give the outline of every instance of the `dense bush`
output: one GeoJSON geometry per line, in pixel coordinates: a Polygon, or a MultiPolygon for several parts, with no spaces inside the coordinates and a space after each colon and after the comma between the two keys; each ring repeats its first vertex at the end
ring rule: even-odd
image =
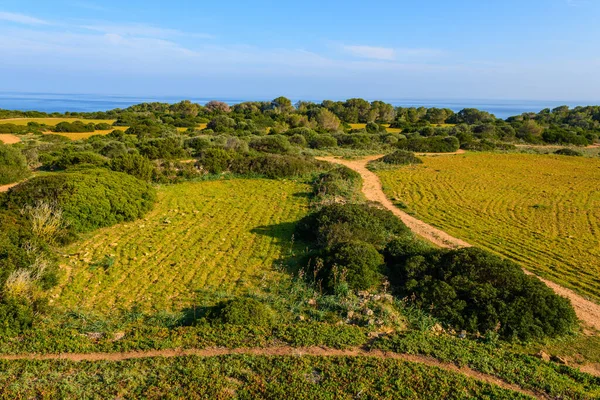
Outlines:
{"type": "Polygon", "coordinates": [[[183,147],[183,143],[181,139],[177,137],[167,137],[163,138],[158,138],[145,140],[139,143],[138,148],[141,154],[152,160],[161,159],[174,159],[189,156],[183,147]]]}
{"type": "Polygon", "coordinates": [[[322,167],[322,163],[311,158],[307,157],[285,155],[269,154],[250,155],[246,154],[233,159],[231,163],[231,172],[239,174],[245,174],[260,175],[271,178],[299,177],[317,171],[322,167]]]}
{"type": "Polygon", "coordinates": [[[0,185],[16,182],[29,176],[30,172],[27,165],[27,160],[17,148],[0,143],[0,185]]]}
{"type": "Polygon", "coordinates": [[[60,122],[51,130],[55,132],[69,133],[92,132],[94,132],[95,128],[94,124],[92,123],[85,124],[80,121],[68,122],[60,122]]]}
{"type": "Polygon", "coordinates": [[[5,203],[9,209],[19,210],[28,205],[32,206],[41,201],[52,204],[56,204],[63,212],[63,216],[68,223],[70,232],[86,232],[101,227],[109,226],[121,222],[134,220],[142,216],[151,209],[156,197],[154,190],[149,184],[124,173],[105,170],[85,170],[87,171],[71,172],[35,177],[13,188],[6,196],[5,203]]]}
{"type": "Polygon", "coordinates": [[[402,150],[398,150],[381,158],[380,161],[381,161],[387,164],[400,165],[405,165],[420,164],[423,162],[420,158],[416,157],[414,153],[412,152],[402,150]]]}
{"type": "Polygon", "coordinates": [[[448,250],[419,249],[415,242],[405,242],[388,247],[387,259],[391,282],[396,283],[400,295],[413,297],[418,305],[431,310],[432,314],[447,323],[455,329],[462,329],[472,332],[483,332],[494,331],[504,338],[512,339],[517,338],[525,340],[542,337],[563,335],[571,331],[577,319],[572,307],[568,300],[555,294],[537,278],[525,275],[518,265],[476,248],[448,250]]]}
{"type": "Polygon", "coordinates": [[[155,167],[149,159],[136,153],[129,153],[113,158],[110,162],[110,169],[117,172],[123,172],[145,181],[148,181],[152,178],[155,167]]]}
{"type": "Polygon", "coordinates": [[[309,146],[314,149],[321,149],[333,147],[337,147],[337,140],[333,136],[326,134],[317,135],[310,140],[309,146]]]}
{"type": "Polygon", "coordinates": [[[313,196],[319,201],[330,199],[335,202],[344,201],[355,201],[359,199],[361,195],[362,180],[360,174],[349,168],[344,166],[339,166],[318,176],[313,183],[313,196]]]}
{"type": "Polygon", "coordinates": [[[234,299],[222,302],[217,306],[212,319],[221,323],[234,325],[253,326],[270,326],[274,321],[274,314],[270,307],[253,298],[245,297],[239,297],[234,299]]]}
{"type": "Polygon", "coordinates": [[[220,148],[209,148],[202,151],[197,162],[197,165],[209,173],[214,174],[219,174],[229,170],[232,162],[234,159],[240,157],[240,155],[234,152],[220,148]]]}
{"type": "Polygon", "coordinates": [[[112,125],[111,125],[107,123],[97,123],[99,124],[95,124],[94,128],[96,129],[94,130],[108,130],[112,129],[112,125]]]}
{"type": "Polygon", "coordinates": [[[97,153],[89,151],[83,152],[68,152],[63,154],[57,159],[47,164],[46,167],[53,170],[64,170],[74,166],[99,167],[105,166],[107,162],[106,158],[97,153]]]}
{"type": "Polygon", "coordinates": [[[279,154],[286,154],[290,152],[292,148],[290,143],[288,139],[284,136],[280,135],[267,135],[269,136],[259,137],[255,138],[250,141],[249,146],[250,148],[260,152],[279,154]]]}
{"type": "Polygon", "coordinates": [[[389,241],[398,236],[412,235],[408,229],[394,214],[387,210],[365,204],[333,204],[326,206],[304,218],[298,225],[299,234],[303,237],[321,247],[330,247],[340,243],[358,240],[372,244],[378,249],[383,249],[389,241]]]}
{"type": "Polygon", "coordinates": [[[330,289],[334,289],[334,286],[342,282],[346,282],[349,289],[356,290],[365,290],[373,288],[379,285],[383,277],[382,272],[384,268],[384,258],[372,244],[357,240],[337,244],[327,251],[325,257],[325,264],[322,273],[323,280],[330,289]]]}
{"type": "Polygon", "coordinates": [[[567,148],[563,148],[555,151],[554,154],[568,156],[575,156],[579,157],[583,156],[583,153],[579,151],[573,149],[567,148]]]}
{"type": "Polygon", "coordinates": [[[456,137],[450,136],[445,137],[433,136],[435,137],[421,138],[421,137],[398,141],[396,146],[401,149],[417,152],[433,152],[435,153],[454,152],[458,150],[460,146],[460,142],[456,137]]]}

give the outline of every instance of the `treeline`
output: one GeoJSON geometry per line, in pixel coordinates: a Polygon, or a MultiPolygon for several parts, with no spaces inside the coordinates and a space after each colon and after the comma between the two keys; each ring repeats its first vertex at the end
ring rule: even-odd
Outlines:
{"type": "MultiPolygon", "coordinates": [[[[333,135],[338,146],[359,147],[368,141],[376,145],[378,141],[396,141],[418,137],[451,136],[458,138],[461,147],[477,150],[493,147],[493,143],[512,143],[516,142],[587,145],[597,140],[600,133],[600,107],[596,106],[570,108],[566,106],[543,110],[538,113],[526,113],[503,120],[487,112],[471,108],[464,109],[456,113],[448,108],[399,107],[380,101],[369,102],[363,99],[351,99],[344,101],[334,101],[326,100],[320,103],[301,101],[294,104],[284,96],[271,101],[247,102],[231,105],[218,101],[211,101],[203,106],[186,100],[175,104],[159,103],[143,103],[123,109],[117,109],[104,112],[52,114],[0,110],[0,118],[17,117],[66,117],[88,119],[116,119],[115,126],[142,127],[138,129],[152,130],[154,126],[184,127],[194,131],[199,124],[208,124],[204,130],[206,134],[229,134],[237,136],[276,134],[297,135],[296,129],[309,129],[319,134],[333,135]],[[341,135],[384,135],[389,128],[402,131],[383,138],[363,136],[355,139],[341,135]],[[353,128],[351,124],[367,124],[366,128],[353,128]],[[488,141],[480,147],[479,141],[488,141]]],[[[315,148],[335,145],[329,137],[323,144],[313,139],[306,141],[309,146],[315,148]]],[[[75,131],[66,129],[57,132],[75,131]]]]}

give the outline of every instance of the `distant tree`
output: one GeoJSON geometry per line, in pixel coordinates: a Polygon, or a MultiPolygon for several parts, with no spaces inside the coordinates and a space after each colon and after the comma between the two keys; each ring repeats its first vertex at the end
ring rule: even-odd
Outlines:
{"type": "Polygon", "coordinates": [[[272,101],[271,104],[273,109],[280,113],[286,114],[294,110],[291,100],[288,99],[288,98],[281,96],[272,101]]]}
{"type": "Polygon", "coordinates": [[[204,106],[207,111],[212,112],[220,112],[229,113],[231,110],[230,106],[224,102],[213,100],[214,101],[210,101],[204,106]]]}
{"type": "Polygon", "coordinates": [[[315,118],[317,123],[320,128],[327,131],[334,132],[338,130],[340,125],[340,121],[338,117],[332,112],[326,109],[320,109],[315,118]]]}
{"type": "Polygon", "coordinates": [[[193,103],[189,100],[184,100],[171,106],[171,110],[175,113],[180,114],[185,117],[195,117],[199,114],[200,107],[197,103],[193,103]]]}

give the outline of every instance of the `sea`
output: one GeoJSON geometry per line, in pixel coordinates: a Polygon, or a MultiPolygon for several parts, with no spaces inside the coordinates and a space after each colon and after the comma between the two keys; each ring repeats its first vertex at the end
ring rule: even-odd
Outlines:
{"type": "MultiPolygon", "coordinates": [[[[29,111],[33,110],[45,112],[82,112],[105,111],[120,108],[124,108],[144,102],[158,102],[175,103],[185,99],[201,104],[204,104],[212,100],[217,100],[232,104],[248,101],[260,101],[271,100],[266,98],[208,98],[188,96],[137,96],[86,94],[32,93],[0,92],[0,109],[29,111]]],[[[370,100],[380,100],[390,103],[395,106],[410,107],[428,107],[449,108],[456,112],[466,108],[474,108],[492,113],[497,117],[504,119],[527,112],[537,112],[546,108],[553,108],[564,105],[572,107],[600,104],[600,101],[594,102],[584,101],[580,102],[566,101],[514,100],[456,99],[382,99],[367,99],[370,100]]],[[[292,101],[305,100],[321,103],[322,99],[292,99],[292,101]]],[[[332,98],[331,100],[344,100],[332,98]]]]}

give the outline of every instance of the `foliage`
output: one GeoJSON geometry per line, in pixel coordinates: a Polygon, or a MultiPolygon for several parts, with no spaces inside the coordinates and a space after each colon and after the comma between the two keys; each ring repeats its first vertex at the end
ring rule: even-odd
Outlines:
{"type": "Polygon", "coordinates": [[[431,313],[456,329],[464,329],[470,332],[496,332],[503,338],[528,340],[534,338],[558,336],[571,332],[577,320],[573,309],[568,300],[557,295],[537,278],[525,275],[518,265],[476,248],[471,248],[447,251],[431,251],[407,256],[407,251],[401,246],[394,246],[388,253],[388,267],[393,281],[399,282],[398,290],[402,296],[415,296],[417,303],[424,307],[431,307],[431,313]]]}
{"type": "Polygon", "coordinates": [[[341,283],[346,283],[351,290],[364,290],[376,288],[382,281],[382,274],[384,263],[384,258],[372,244],[357,240],[347,242],[339,243],[335,245],[325,253],[326,261],[325,267],[323,271],[319,271],[322,275],[324,282],[333,290],[335,286],[341,283]]]}
{"type": "Polygon", "coordinates": [[[219,303],[216,307],[215,313],[213,320],[221,323],[246,326],[270,326],[274,321],[274,315],[272,310],[265,304],[254,298],[246,297],[240,297],[219,303]]]}
{"type": "Polygon", "coordinates": [[[30,174],[27,164],[27,160],[17,148],[0,143],[0,185],[2,185],[14,182],[27,178],[30,174]]]}
{"type": "Polygon", "coordinates": [[[85,151],[81,152],[65,152],[58,158],[44,165],[51,170],[65,170],[72,167],[104,167],[107,163],[107,159],[99,154],[91,151],[85,151]]]}
{"type": "Polygon", "coordinates": [[[123,172],[145,181],[148,181],[152,178],[155,168],[148,158],[135,153],[129,153],[113,158],[110,162],[110,169],[117,172],[123,172]]]}
{"type": "Polygon", "coordinates": [[[291,152],[291,146],[289,140],[285,136],[279,135],[270,135],[268,136],[254,138],[250,141],[249,146],[250,148],[260,152],[279,154],[286,154],[291,152]]]}
{"type": "Polygon", "coordinates": [[[554,154],[568,156],[572,156],[581,157],[584,155],[581,152],[573,149],[567,148],[563,148],[555,151],[554,154]]]}
{"type": "Polygon", "coordinates": [[[87,232],[100,227],[110,226],[123,221],[132,221],[142,216],[150,210],[155,200],[155,191],[150,185],[124,173],[101,170],[88,170],[35,177],[19,185],[9,192],[5,200],[7,207],[11,209],[20,209],[28,205],[32,206],[41,201],[55,204],[63,210],[63,215],[70,231],[75,233],[82,232],[87,232]]]}
{"type": "Polygon", "coordinates": [[[345,166],[337,166],[332,169],[319,175],[313,183],[313,196],[317,202],[324,204],[328,202],[338,202],[343,201],[356,202],[362,200],[362,180],[360,174],[345,166]]]}
{"type": "Polygon", "coordinates": [[[435,137],[423,138],[412,138],[404,140],[401,140],[395,145],[400,149],[416,152],[431,152],[435,153],[454,152],[458,150],[460,146],[459,140],[454,136],[443,137],[433,136],[435,137]]]}
{"type": "Polygon", "coordinates": [[[411,152],[402,150],[398,150],[394,152],[389,154],[388,154],[381,158],[381,162],[388,164],[399,165],[404,165],[421,164],[424,162],[417,157],[411,152]]]}
{"type": "Polygon", "coordinates": [[[309,143],[309,146],[314,149],[321,149],[333,147],[337,147],[337,140],[333,136],[326,134],[320,134],[322,135],[317,135],[312,138],[309,143]]]}

